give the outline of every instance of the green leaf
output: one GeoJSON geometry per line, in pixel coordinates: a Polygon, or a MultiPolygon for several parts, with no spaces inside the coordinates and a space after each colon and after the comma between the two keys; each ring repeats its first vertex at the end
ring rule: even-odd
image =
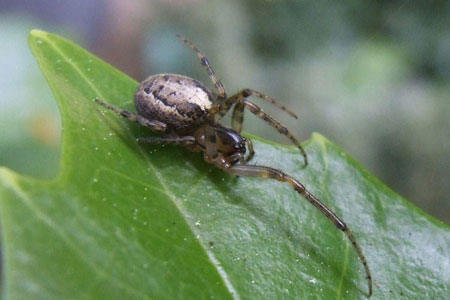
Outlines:
{"type": "MultiPolygon", "coordinates": [[[[4,272],[4,294],[6,299],[239,299],[362,299],[367,297],[367,284],[363,267],[347,238],[324,216],[286,184],[257,178],[232,177],[204,162],[200,153],[192,153],[183,148],[144,146],[136,142],[136,137],[149,135],[148,131],[102,108],[93,101],[95,97],[124,108],[133,109],[133,95],[138,83],[69,41],[45,32],[33,30],[29,39],[30,46],[58,102],[63,122],[62,168],[59,177],[52,181],[42,181],[20,176],[7,169],[0,169],[0,187],[4,272]]],[[[443,299],[449,296],[450,268],[450,227],[421,212],[382,184],[340,149],[320,135],[315,134],[305,145],[311,164],[304,169],[301,156],[295,148],[276,144],[253,137],[257,153],[253,163],[276,167],[299,179],[312,192],[344,219],[356,237],[368,261],[375,284],[372,299],[443,299]]]]}

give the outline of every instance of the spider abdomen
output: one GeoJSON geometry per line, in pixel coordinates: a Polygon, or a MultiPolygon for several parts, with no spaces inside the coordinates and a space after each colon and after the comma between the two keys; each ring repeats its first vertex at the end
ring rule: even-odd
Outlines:
{"type": "Polygon", "coordinates": [[[160,121],[166,124],[169,131],[181,132],[188,132],[203,124],[206,116],[213,103],[212,95],[204,85],[193,79],[185,76],[173,74],[159,74],[151,76],[142,82],[135,95],[135,106],[138,114],[147,119],[160,121]]]}

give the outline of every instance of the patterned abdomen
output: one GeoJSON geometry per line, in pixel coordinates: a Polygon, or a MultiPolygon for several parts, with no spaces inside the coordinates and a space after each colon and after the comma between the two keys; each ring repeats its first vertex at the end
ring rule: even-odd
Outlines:
{"type": "Polygon", "coordinates": [[[151,76],[142,82],[135,95],[135,106],[138,114],[147,119],[160,121],[166,123],[169,131],[174,131],[179,133],[188,132],[202,124],[208,112],[212,105],[213,99],[211,94],[205,86],[199,82],[191,78],[185,76],[173,74],[160,74],[151,76]]]}

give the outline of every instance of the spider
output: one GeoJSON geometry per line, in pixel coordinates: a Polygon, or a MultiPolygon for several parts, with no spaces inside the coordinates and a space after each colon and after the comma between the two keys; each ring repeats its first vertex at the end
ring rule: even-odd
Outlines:
{"type": "Polygon", "coordinates": [[[177,36],[195,52],[218,92],[214,94],[198,81],[186,76],[174,74],[159,74],[150,76],[141,83],[135,94],[135,101],[136,115],[131,112],[111,105],[96,98],[97,103],[129,120],[136,122],[150,130],[164,133],[163,137],[150,137],[138,138],[138,142],[157,144],[170,144],[183,145],[191,151],[203,152],[204,160],[209,163],[226,172],[238,176],[246,176],[268,178],[287,183],[321,212],[340,230],[348,237],[364,266],[368,282],[369,294],[372,295],[372,278],[366,259],[360,247],[352,233],[342,219],[338,216],[316,197],[308,191],[302,183],[282,171],[267,166],[246,164],[255,154],[251,140],[241,135],[244,112],[245,108],[275,128],[281,134],[287,136],[300,151],[304,159],[305,167],[308,163],[306,153],[298,141],[285,126],[263,111],[259,106],[247,99],[252,96],[270,103],[297,119],[295,114],[277,101],[257,91],[246,88],[228,98],[222,83],[215,74],[208,60],[197,47],[181,35],[177,36]],[[226,113],[234,106],[232,120],[232,129],[224,126],[219,122],[226,113]],[[248,148],[249,154],[245,156],[248,148]]]}

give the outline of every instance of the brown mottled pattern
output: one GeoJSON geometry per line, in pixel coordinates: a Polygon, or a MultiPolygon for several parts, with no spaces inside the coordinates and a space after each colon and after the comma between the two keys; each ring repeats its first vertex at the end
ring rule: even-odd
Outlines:
{"type": "Polygon", "coordinates": [[[203,123],[207,111],[211,108],[213,100],[211,94],[203,84],[191,78],[185,76],[173,74],[160,74],[154,75],[143,81],[136,92],[135,103],[138,114],[148,119],[157,120],[166,123],[169,130],[174,130],[178,132],[182,132],[189,131],[203,123]]]}

